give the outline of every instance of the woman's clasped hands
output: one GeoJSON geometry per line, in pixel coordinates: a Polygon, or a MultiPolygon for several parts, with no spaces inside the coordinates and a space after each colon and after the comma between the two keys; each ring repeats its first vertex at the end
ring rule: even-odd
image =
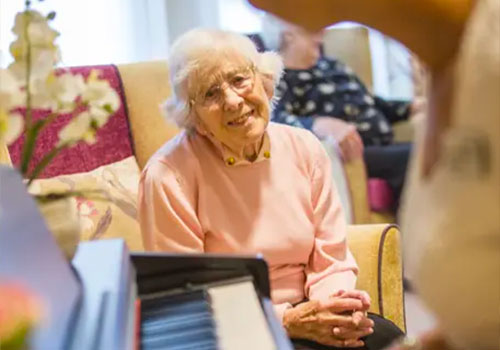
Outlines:
{"type": "Polygon", "coordinates": [[[313,300],[301,303],[292,308],[285,311],[283,318],[283,324],[288,333],[291,338],[306,339],[330,346],[355,348],[364,346],[362,338],[372,333],[374,324],[366,315],[371,303],[369,295],[366,292],[357,290],[347,291],[339,290],[330,296],[328,300],[324,301],[313,300]]]}

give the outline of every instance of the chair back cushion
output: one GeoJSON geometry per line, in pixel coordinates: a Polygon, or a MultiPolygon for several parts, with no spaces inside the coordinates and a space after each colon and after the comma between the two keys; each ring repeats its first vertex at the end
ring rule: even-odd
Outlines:
{"type": "Polygon", "coordinates": [[[153,153],[167,141],[178,133],[179,129],[174,124],[167,121],[161,107],[170,94],[171,90],[168,80],[168,70],[166,61],[152,61],[148,62],[119,65],[118,68],[123,84],[124,95],[126,96],[126,103],[136,159],[141,170],[153,153]]]}
{"type": "Polygon", "coordinates": [[[372,65],[371,60],[371,55],[368,29],[363,27],[358,26],[347,28],[330,28],[325,31],[323,50],[324,55],[328,57],[335,57],[349,66],[360,78],[370,91],[373,91],[372,65]]]}

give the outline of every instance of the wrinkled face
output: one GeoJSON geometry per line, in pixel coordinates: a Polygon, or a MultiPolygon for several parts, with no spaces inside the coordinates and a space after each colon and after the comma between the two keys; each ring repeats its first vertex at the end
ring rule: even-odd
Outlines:
{"type": "Polygon", "coordinates": [[[286,44],[290,52],[301,56],[302,61],[309,62],[313,66],[319,58],[321,51],[321,45],[323,40],[324,32],[322,31],[314,33],[309,32],[302,28],[297,26],[291,26],[285,31],[286,44]]]}
{"type": "Polygon", "coordinates": [[[266,92],[261,76],[256,71],[254,66],[244,57],[236,52],[229,53],[213,55],[201,61],[197,73],[190,77],[190,94],[191,113],[195,113],[196,129],[202,135],[210,134],[225,145],[231,148],[238,148],[261,141],[269,121],[270,109],[270,94],[266,92]]]}

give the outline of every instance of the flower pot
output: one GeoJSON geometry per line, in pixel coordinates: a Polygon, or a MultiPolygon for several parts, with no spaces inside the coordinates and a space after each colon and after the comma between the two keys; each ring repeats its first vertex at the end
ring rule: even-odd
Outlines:
{"type": "Polygon", "coordinates": [[[76,251],[77,246],[80,240],[81,227],[79,214],[77,208],[77,203],[74,197],[66,197],[68,198],[63,198],[46,201],[39,203],[39,208],[49,229],[55,238],[58,245],[68,260],[72,259],[76,251]]]}

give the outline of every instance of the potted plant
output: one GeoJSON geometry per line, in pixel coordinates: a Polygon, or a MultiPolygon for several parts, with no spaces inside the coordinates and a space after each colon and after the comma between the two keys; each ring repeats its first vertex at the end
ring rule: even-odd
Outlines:
{"type": "MultiPolygon", "coordinates": [[[[60,60],[60,51],[56,41],[59,33],[51,27],[51,22],[55,17],[55,11],[45,16],[31,8],[31,1],[26,1],[24,10],[16,15],[14,25],[12,30],[16,37],[9,49],[14,61],[6,68],[0,70],[0,149],[13,142],[23,134],[24,140],[18,169],[29,188],[51,161],[63,150],[82,142],[93,144],[96,140],[96,133],[120,107],[120,98],[109,82],[99,77],[99,72],[94,70],[86,77],[56,67],[60,60]],[[58,139],[53,148],[38,161],[34,163],[33,156],[39,134],[42,130],[65,114],[72,114],[72,119],[59,132],[58,139]],[[34,111],[44,110],[44,118],[35,118],[34,111]]],[[[67,192],[36,196],[49,227],[68,257],[72,256],[79,240],[78,223],[75,196],[107,198],[99,193],[67,192]]]]}

